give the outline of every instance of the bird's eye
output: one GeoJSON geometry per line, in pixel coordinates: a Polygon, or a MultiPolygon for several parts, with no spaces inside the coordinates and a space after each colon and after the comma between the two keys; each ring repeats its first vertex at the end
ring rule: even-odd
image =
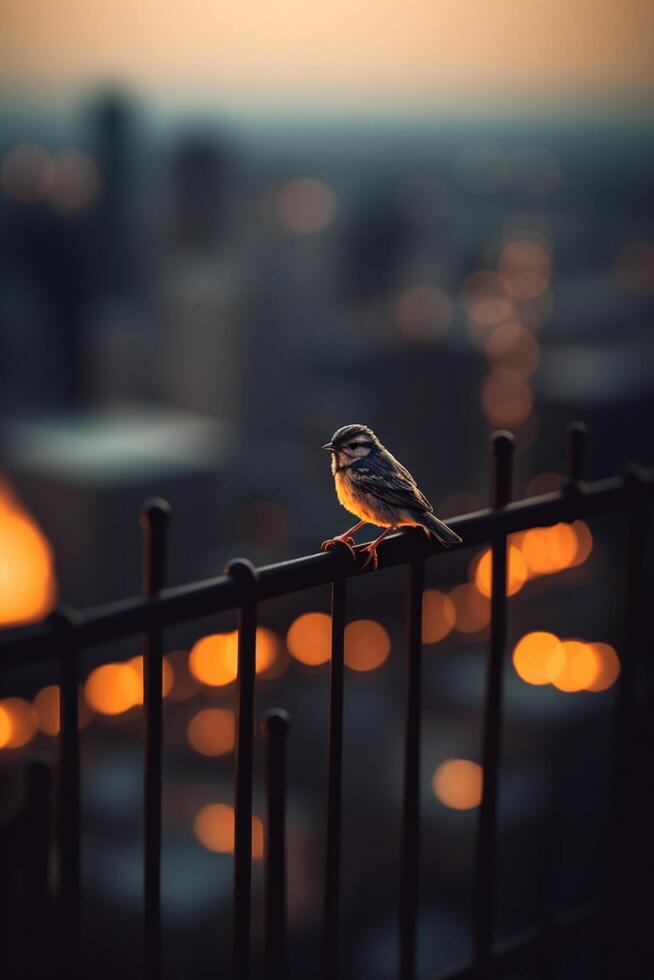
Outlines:
{"type": "Polygon", "coordinates": [[[358,444],[359,443],[354,442],[349,444],[348,443],[348,448],[353,449],[357,448],[358,444]]]}

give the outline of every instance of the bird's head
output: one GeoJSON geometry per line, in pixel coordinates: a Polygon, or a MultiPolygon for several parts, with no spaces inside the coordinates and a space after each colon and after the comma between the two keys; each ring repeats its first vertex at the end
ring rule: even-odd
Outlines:
{"type": "Polygon", "coordinates": [[[339,428],[334,434],[329,442],[325,444],[322,448],[332,453],[332,470],[347,466],[358,459],[364,458],[377,451],[381,448],[381,444],[373,431],[367,426],[360,424],[351,424],[339,428]]]}

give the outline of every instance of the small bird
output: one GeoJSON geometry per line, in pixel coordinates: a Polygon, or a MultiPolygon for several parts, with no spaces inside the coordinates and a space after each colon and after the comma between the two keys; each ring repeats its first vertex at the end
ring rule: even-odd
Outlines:
{"type": "Polygon", "coordinates": [[[325,552],[338,543],[344,543],[355,556],[355,548],[367,554],[364,569],[371,561],[374,569],[378,566],[377,547],[384,537],[392,530],[405,526],[420,526],[445,546],[462,543],[462,538],[433,514],[433,507],[418,487],[413,477],[383,445],[368,426],[360,424],[349,424],[338,429],[322,448],[331,453],[331,467],[338,499],[342,506],[360,520],[357,524],[342,534],[323,542],[321,548],[325,552]],[[385,529],[370,545],[355,546],[353,536],[366,522],[385,529]]]}

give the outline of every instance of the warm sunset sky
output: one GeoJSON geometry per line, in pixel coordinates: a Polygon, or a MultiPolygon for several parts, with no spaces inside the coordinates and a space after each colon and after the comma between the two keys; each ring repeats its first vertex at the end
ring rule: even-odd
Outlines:
{"type": "Polygon", "coordinates": [[[645,103],[654,90],[654,2],[647,0],[419,0],[211,0],[4,0],[0,17],[0,86],[7,96],[22,99],[66,98],[91,84],[119,81],[158,103],[212,103],[233,108],[271,104],[291,108],[317,104],[336,109],[482,109],[487,106],[546,108],[585,103],[616,105],[645,103]]]}

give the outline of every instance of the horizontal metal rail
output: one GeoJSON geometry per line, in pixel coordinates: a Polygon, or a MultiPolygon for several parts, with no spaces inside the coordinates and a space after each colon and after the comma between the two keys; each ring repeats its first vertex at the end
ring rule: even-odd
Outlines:
{"type": "MultiPolygon", "coordinates": [[[[559,522],[579,519],[629,506],[635,492],[651,495],[654,490],[654,471],[635,466],[628,474],[604,479],[588,485],[576,483],[559,491],[515,502],[499,510],[486,509],[450,520],[449,525],[463,537],[466,546],[489,544],[498,536],[559,522]]],[[[136,597],[85,610],[77,618],[77,644],[86,647],[134,634],[239,608],[243,598],[242,585],[229,574],[164,590],[154,597],[136,597]]],[[[347,578],[371,574],[370,567],[364,571],[345,548],[331,553],[322,553],[258,568],[254,599],[258,602],[331,584],[337,576],[347,578]]],[[[56,655],[60,624],[57,618],[50,617],[38,623],[0,631],[0,671],[41,661],[56,655]]],[[[411,530],[388,536],[379,553],[379,569],[388,568],[436,555],[444,549],[420,531],[411,530]]]]}
{"type": "MultiPolygon", "coordinates": [[[[77,980],[81,973],[80,779],[78,717],[79,654],[84,648],[139,633],[145,634],[145,696],[144,947],[146,980],[159,980],[161,973],[161,680],[164,627],[239,609],[236,737],[233,980],[249,980],[251,975],[252,803],[256,625],[259,602],[329,585],[332,589],[332,627],[324,896],[321,973],[323,980],[334,980],[339,971],[339,935],[346,579],[370,572],[344,548],[256,569],[243,558],[229,563],[223,576],[175,588],[163,589],[168,507],[163,501],[151,501],[144,513],[144,595],[82,612],[61,608],[40,623],[0,632],[0,673],[49,659],[58,660],[62,693],[57,819],[59,971],[64,980],[77,980]]],[[[507,538],[512,533],[623,509],[630,517],[626,606],[625,668],[619,686],[620,713],[614,768],[611,832],[615,838],[620,816],[616,801],[629,742],[626,722],[633,697],[631,686],[637,652],[642,563],[649,509],[654,491],[654,471],[632,466],[624,474],[591,484],[582,482],[586,427],[577,423],[568,429],[569,482],[558,492],[510,503],[513,439],[507,432],[493,436],[493,507],[450,520],[467,547],[492,546],[492,594],[482,738],[483,785],[476,854],[473,964],[446,980],[488,980],[556,961],[569,952],[599,941],[606,896],[590,906],[549,917],[536,931],[499,946],[495,941],[497,804],[501,752],[502,680],[507,628],[507,538]]],[[[404,784],[400,867],[398,980],[416,980],[418,958],[422,625],[425,560],[444,549],[417,529],[388,538],[378,557],[380,569],[406,564],[410,570],[406,689],[404,784]]],[[[287,967],[285,785],[284,739],[289,718],[281,711],[268,715],[268,813],[266,847],[266,975],[272,980],[284,980],[287,967]]]]}

